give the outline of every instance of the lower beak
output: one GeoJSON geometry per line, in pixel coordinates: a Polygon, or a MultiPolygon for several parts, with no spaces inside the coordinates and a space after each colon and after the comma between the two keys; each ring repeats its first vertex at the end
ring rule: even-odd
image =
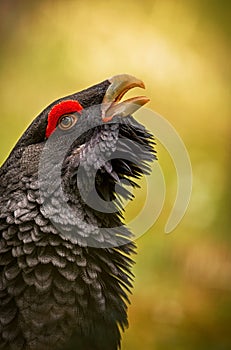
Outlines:
{"type": "Polygon", "coordinates": [[[101,108],[102,112],[102,118],[103,122],[107,122],[111,120],[115,116],[125,117],[132,114],[145,104],[151,100],[144,96],[140,96],[131,98],[124,101],[120,102],[125,93],[131,89],[135,87],[145,88],[144,83],[140,80],[132,76],[125,74],[121,75],[116,75],[109,79],[110,84],[107,90],[103,100],[101,108]]]}

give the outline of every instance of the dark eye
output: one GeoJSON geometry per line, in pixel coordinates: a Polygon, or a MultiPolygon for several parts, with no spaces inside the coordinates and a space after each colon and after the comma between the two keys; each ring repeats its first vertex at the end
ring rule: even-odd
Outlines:
{"type": "Polygon", "coordinates": [[[59,123],[58,125],[60,129],[64,130],[68,130],[69,129],[76,124],[76,123],[78,119],[76,115],[72,114],[68,115],[65,115],[60,118],[59,123]]]}

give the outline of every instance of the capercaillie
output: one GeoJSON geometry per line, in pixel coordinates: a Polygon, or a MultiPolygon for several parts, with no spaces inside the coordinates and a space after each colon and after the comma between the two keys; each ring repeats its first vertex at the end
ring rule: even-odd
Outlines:
{"type": "Polygon", "coordinates": [[[34,120],[19,140],[0,170],[0,349],[48,350],[55,349],[104,350],[117,350],[120,346],[121,332],[128,325],[127,314],[128,295],[132,286],[132,255],[135,249],[132,234],[123,223],[123,198],[132,199],[131,195],[124,183],[132,187],[136,186],[135,179],[150,171],[149,165],[155,158],[153,136],[130,115],[148,101],[147,97],[141,96],[120,101],[124,94],[133,87],[145,88],[141,81],[129,75],[123,74],[111,78],[78,93],[59,99],[48,106],[34,120]]]}

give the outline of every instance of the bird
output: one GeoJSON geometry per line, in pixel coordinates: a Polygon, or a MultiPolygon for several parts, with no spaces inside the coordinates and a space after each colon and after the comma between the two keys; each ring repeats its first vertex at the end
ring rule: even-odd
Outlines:
{"type": "Polygon", "coordinates": [[[0,349],[9,350],[51,350],[55,349],[70,350],[118,350],[121,346],[121,335],[128,326],[127,310],[134,277],[132,270],[136,248],[134,237],[124,222],[124,201],[134,199],[131,189],[138,186],[137,179],[151,172],[151,164],[156,158],[154,135],[131,115],[150,100],[144,96],[133,97],[126,100],[121,100],[126,92],[135,87],[144,88],[144,83],[130,74],[119,74],[78,92],[58,99],[45,108],[32,122],[16,143],[10,154],[0,169],[0,349]]]}

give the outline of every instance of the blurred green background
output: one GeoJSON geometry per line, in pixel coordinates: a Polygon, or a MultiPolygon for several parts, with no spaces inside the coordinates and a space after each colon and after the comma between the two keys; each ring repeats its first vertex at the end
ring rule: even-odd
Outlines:
{"type": "MultiPolygon", "coordinates": [[[[157,145],[159,161],[165,176],[167,191],[165,205],[158,220],[150,230],[138,240],[138,250],[137,263],[134,269],[136,277],[131,306],[129,310],[130,327],[123,336],[122,349],[129,350],[190,350],[196,349],[225,350],[231,349],[231,273],[230,196],[231,192],[230,135],[230,89],[231,85],[230,52],[231,27],[230,23],[231,1],[180,1],[169,0],[120,2],[116,1],[60,1],[43,0],[25,1],[0,0],[1,17],[0,28],[1,43],[0,64],[0,119],[1,123],[0,136],[1,153],[0,162],[4,161],[16,141],[31,121],[44,107],[57,98],[79,90],[119,73],[128,73],[143,79],[147,88],[145,94],[152,99],[149,107],[169,120],[183,139],[191,158],[194,180],[192,198],[186,214],[179,226],[169,235],[164,234],[164,227],[173,204],[176,191],[176,175],[171,159],[159,141],[157,145]]],[[[146,195],[144,190],[137,192],[137,199],[129,208],[128,217],[136,212],[146,195]]],[[[155,183],[151,192],[155,197],[155,183]]]]}

